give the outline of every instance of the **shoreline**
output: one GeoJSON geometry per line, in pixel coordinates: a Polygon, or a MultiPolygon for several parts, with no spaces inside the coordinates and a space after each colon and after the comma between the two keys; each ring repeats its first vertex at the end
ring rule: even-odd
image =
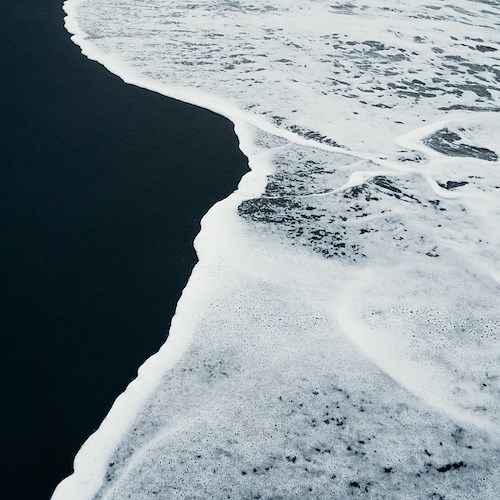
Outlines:
{"type": "Polygon", "coordinates": [[[59,0],[41,8],[32,0],[27,4],[9,6],[6,17],[10,45],[2,56],[6,66],[3,161],[6,170],[4,204],[3,296],[8,314],[4,325],[9,333],[4,350],[4,379],[13,381],[5,391],[6,418],[11,424],[2,462],[15,498],[47,498],[59,482],[71,472],[72,461],[80,446],[98,426],[117,397],[136,376],[137,368],[164,343],[178,299],[196,261],[192,243],[199,230],[200,219],[214,203],[229,196],[248,167],[228,121],[212,113],[130,85],[81,55],[63,25],[63,12],[59,0]]]}
{"type": "MultiPolygon", "coordinates": [[[[185,483],[187,496],[195,494],[191,486],[193,480],[197,481],[201,471],[210,468],[200,469],[197,459],[194,469],[184,470],[184,461],[177,465],[176,460],[180,450],[184,450],[188,441],[194,457],[201,460],[205,455],[205,450],[211,446],[202,446],[203,455],[199,453],[200,449],[197,445],[197,428],[202,427],[191,419],[191,410],[170,413],[171,406],[177,408],[179,399],[185,403],[186,408],[198,408],[198,404],[192,404],[189,396],[183,397],[177,390],[185,384],[185,375],[193,369],[197,374],[194,378],[198,383],[191,386],[203,393],[210,385],[212,370],[209,364],[205,370],[195,370],[197,360],[220,359],[220,363],[225,363],[225,356],[220,356],[220,352],[212,350],[219,345],[221,322],[212,320],[212,324],[217,326],[211,331],[202,325],[211,323],[210,317],[219,318],[218,305],[223,304],[223,317],[229,317],[226,327],[226,336],[232,339],[233,351],[240,353],[246,351],[239,335],[233,333],[240,330],[233,325],[232,318],[239,318],[240,303],[252,303],[252,300],[240,300],[233,304],[233,313],[227,313],[228,305],[231,301],[225,291],[225,286],[234,287],[236,297],[247,297],[247,290],[253,288],[243,286],[243,291],[239,290],[238,283],[245,283],[245,272],[238,280],[234,278],[236,272],[220,280],[223,285],[220,298],[217,296],[216,287],[206,286],[214,276],[224,275],[224,270],[231,261],[233,255],[246,262],[253,262],[253,256],[244,257],[249,248],[253,248],[254,242],[251,237],[245,240],[246,232],[238,223],[235,218],[231,224],[231,216],[237,217],[232,209],[236,209],[238,200],[247,199],[249,186],[251,192],[255,191],[255,183],[247,182],[256,180],[254,173],[262,172],[262,167],[256,159],[256,154],[263,153],[266,142],[256,130],[257,134],[261,141],[251,141],[252,126],[272,134],[273,125],[269,124],[263,127],[259,118],[249,119],[245,111],[235,111],[233,104],[225,102],[228,93],[216,93],[221,99],[213,99],[203,93],[198,95],[195,91],[171,87],[169,73],[165,73],[162,82],[153,81],[121,63],[121,56],[108,55],[105,43],[101,52],[98,40],[87,39],[85,34],[79,29],[76,20],[81,21],[84,28],[90,33],[95,33],[92,23],[85,24],[83,12],[82,17],[76,16],[73,21],[66,19],[66,24],[75,35],[72,39],[82,48],[82,52],[89,58],[98,61],[111,71],[128,83],[152,90],[161,94],[178,98],[218,112],[231,119],[236,125],[236,133],[240,140],[240,149],[249,157],[249,165],[256,168],[252,174],[245,177],[245,181],[240,183],[238,191],[221,203],[211,209],[204,219],[202,232],[198,235],[195,246],[200,256],[200,262],[194,271],[179,303],[169,339],[160,352],[150,358],[140,369],[139,376],[116,401],[112,409],[97,432],[85,443],[76,458],[76,473],[60,484],[53,498],[58,500],[67,498],[84,499],[91,497],[96,491],[98,496],[115,496],[119,498],[136,494],[144,494],[147,490],[156,494],[160,491],[168,491],[171,486],[169,476],[180,478],[193,478],[185,483]],[[162,380],[154,397],[147,399],[152,385],[156,387],[160,376],[162,380]],[[187,346],[193,347],[192,353],[194,359],[189,359],[189,353],[181,357],[187,346]],[[160,488],[151,489],[150,480],[153,475],[160,488]],[[178,467],[163,467],[162,463],[175,463],[178,467]],[[206,305],[198,294],[202,295],[207,294],[206,305]],[[129,427],[129,422],[137,416],[133,426],[129,427]],[[187,421],[187,425],[173,423],[187,421]],[[134,409],[142,407],[136,415],[134,409]],[[172,400],[172,395],[176,395],[176,401],[172,400]],[[161,454],[156,453],[163,446],[161,454]],[[214,264],[219,256],[219,264],[214,264]],[[195,342],[191,343],[191,338],[196,338],[195,342]],[[226,215],[226,225],[220,222],[225,220],[226,215]],[[167,455],[172,458],[163,460],[167,455]],[[114,446],[123,437],[122,442],[114,446]],[[183,432],[176,436],[179,430],[183,432]],[[99,485],[99,478],[103,479],[99,485]]],[[[418,374],[420,370],[417,364],[412,370],[407,370],[408,363],[399,365],[386,356],[383,349],[366,349],[370,338],[359,315],[359,311],[353,309],[351,314],[344,315],[342,310],[349,310],[350,303],[360,303],[360,300],[351,300],[339,307],[339,299],[332,297],[322,313],[330,318],[329,325],[339,323],[339,330],[330,334],[346,337],[362,359],[368,359],[384,374],[424,402],[431,408],[437,409],[448,415],[453,420],[463,421],[467,427],[471,422],[461,416],[460,403],[456,409],[453,404],[447,405],[442,403],[440,398],[434,396],[434,391],[442,395],[447,394],[447,389],[433,383],[422,384],[421,377],[412,378],[413,373],[418,374]],[[356,336],[352,337],[352,331],[364,337],[364,341],[360,343],[356,336]],[[433,386],[433,391],[428,391],[429,386],[433,386]],[[357,317],[355,324],[350,320],[357,317]]],[[[442,157],[431,154],[428,159],[426,170],[422,171],[406,166],[399,165],[405,160],[382,158],[372,162],[385,168],[381,171],[370,168],[366,171],[355,170],[344,184],[333,192],[341,192],[354,186],[358,186],[373,177],[372,185],[381,187],[376,179],[380,176],[387,176],[395,178],[395,182],[405,183],[408,179],[418,177],[418,182],[428,184],[422,189],[423,201],[430,186],[435,195],[444,200],[456,197],[441,187],[428,171],[435,170],[434,175],[438,172],[442,157]]],[[[399,141],[408,144],[411,152],[417,146],[416,151],[425,147],[420,144],[420,135],[428,129],[428,125],[420,129],[413,129],[411,133],[399,137],[399,141]]],[[[229,471],[224,468],[220,484],[210,482],[215,489],[202,490],[209,496],[213,496],[223,485],[239,483],[240,474],[237,464],[234,471],[233,481],[225,474],[229,471]]],[[[224,401],[221,407],[226,407],[224,395],[225,391],[219,388],[219,392],[215,388],[205,403],[204,410],[211,407],[216,413],[218,405],[214,401],[224,401]]],[[[236,414],[246,405],[247,396],[258,383],[248,382],[245,376],[245,382],[249,385],[242,392],[239,402],[234,404],[236,414]]],[[[211,445],[214,452],[208,461],[213,460],[214,466],[218,463],[217,452],[219,443],[225,439],[227,433],[222,430],[219,438],[214,438],[211,445]]],[[[432,268],[426,257],[440,257],[434,253],[435,247],[433,251],[426,253],[422,263],[427,273],[432,274],[432,268]]],[[[214,432],[202,433],[213,436],[219,426],[208,416],[203,422],[214,432]]],[[[255,331],[251,326],[244,337],[258,338],[260,332],[266,331],[264,327],[255,331]]],[[[261,420],[262,411],[257,411],[254,420],[257,428],[262,429],[261,420]]],[[[266,173],[277,173],[273,169],[271,154],[267,154],[268,166],[266,173]]],[[[283,399],[276,394],[263,407],[274,407],[274,401],[283,399]]],[[[431,220],[436,218],[433,209],[422,216],[431,220]]],[[[323,145],[320,149],[345,153],[345,151],[323,145]]],[[[353,384],[351,380],[345,380],[344,384],[351,392],[353,384]]],[[[248,374],[251,367],[243,363],[241,371],[248,374]]],[[[288,133],[284,131],[273,135],[288,139],[288,133]]],[[[301,356],[308,346],[297,347],[297,353],[301,356]]],[[[336,211],[335,200],[330,205],[324,204],[331,211],[336,211]]],[[[351,207],[347,207],[344,220],[349,220],[351,207]]],[[[268,304],[266,300],[262,304],[262,311],[268,311],[268,304]]],[[[269,366],[269,374],[277,367],[273,361],[269,366]]],[[[304,140],[295,136],[288,142],[297,144],[297,140],[304,140]]],[[[432,123],[432,128],[438,127],[448,122],[432,123]]],[[[472,419],[479,428],[484,427],[481,421],[472,419]]],[[[343,479],[352,486],[349,473],[343,479]]],[[[259,258],[252,267],[260,268],[261,263],[259,258]]],[[[77,5],[80,0],[70,0],[69,5],[77,5]]],[[[375,469],[383,463],[379,460],[374,461],[375,469]]],[[[310,278],[303,276],[297,280],[301,283],[310,278]]],[[[453,206],[447,204],[445,210],[453,211],[453,206]]],[[[123,53],[124,60],[128,60],[133,67],[133,62],[123,53]]],[[[345,240],[356,239],[356,235],[352,234],[345,240]]],[[[352,245],[354,255],[358,255],[356,246],[352,245]]],[[[283,173],[288,174],[287,166],[283,165],[283,173]]],[[[269,278],[267,274],[262,280],[267,284],[269,278]]],[[[267,456],[267,446],[262,451],[263,456],[267,456]]],[[[358,357],[348,354],[347,359],[354,359],[358,357]]],[[[260,352],[266,352],[265,348],[251,351],[260,352]]],[[[350,285],[351,292],[355,294],[355,287],[350,285]]],[[[257,196],[265,196],[265,192],[258,192],[257,196]]],[[[253,325],[253,313],[248,324],[253,325]]],[[[212,411],[205,411],[205,415],[212,415],[212,411]]],[[[297,450],[304,448],[297,442],[297,450]]],[[[235,492],[229,485],[228,493],[235,492]]],[[[224,370],[223,376],[228,376],[228,370],[224,370]]],[[[271,330],[282,331],[279,326],[271,330]]],[[[326,367],[327,373],[331,376],[330,368],[326,367]]],[[[236,369],[233,381],[238,378],[236,369]]],[[[71,12],[66,2],[66,12],[71,12]]],[[[437,422],[441,422],[441,417],[435,417],[437,422]]],[[[114,8],[108,13],[114,16],[114,8]]],[[[422,252],[415,248],[417,256],[422,252]]],[[[319,338],[323,338],[321,332],[317,332],[319,338]]],[[[285,384],[286,390],[293,384],[285,384]]],[[[313,268],[320,267],[315,261],[313,268]]],[[[237,320],[233,323],[240,325],[241,321],[237,320]]],[[[299,425],[300,433],[305,427],[299,425]]],[[[270,140],[270,149],[275,142],[270,140]]],[[[358,168],[358,163],[354,163],[353,168],[358,168]]],[[[278,279],[278,288],[283,280],[278,279]]],[[[374,469],[373,477],[377,477],[377,473],[374,469]]],[[[325,226],[326,235],[330,228],[325,226]]],[[[237,425],[233,432],[238,434],[237,425]]],[[[352,412],[345,411],[353,418],[352,412]]],[[[252,199],[248,199],[250,205],[252,207],[252,199]]],[[[314,210],[314,205],[306,209],[314,210]]],[[[274,254],[282,255],[280,250],[274,254]]],[[[290,177],[293,181],[293,169],[290,177]]],[[[255,255],[261,255],[258,249],[255,255]]],[[[407,398],[395,398],[399,401],[407,398]]],[[[238,451],[238,444],[233,447],[238,451]]],[[[324,207],[320,201],[319,208],[324,207]]],[[[266,340],[271,336],[264,335],[266,340]]],[[[189,79],[186,84],[190,88],[189,79]]],[[[446,175],[444,167],[442,175],[446,175]]],[[[407,217],[411,224],[411,216],[407,217]]],[[[293,303],[292,296],[289,303],[293,303]]],[[[445,430],[447,424],[443,422],[445,430]]],[[[261,175],[260,180],[266,177],[261,175]]],[[[430,239],[436,236],[431,234],[430,239]]],[[[391,203],[386,199],[387,205],[391,203]]],[[[404,435],[400,430],[399,435],[404,435]]],[[[127,22],[126,16],[123,20],[127,22]]]]}

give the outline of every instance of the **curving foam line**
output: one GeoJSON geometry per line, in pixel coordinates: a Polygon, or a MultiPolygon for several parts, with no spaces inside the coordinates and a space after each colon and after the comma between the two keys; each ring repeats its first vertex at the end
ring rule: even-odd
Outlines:
{"type": "MultiPolygon", "coordinates": [[[[67,0],[65,26],[85,56],[100,63],[128,83],[214,111],[230,119],[252,170],[242,178],[237,191],[208,211],[194,245],[200,259],[180,299],[166,344],[139,369],[138,376],[119,397],[97,431],[87,440],[75,459],[75,472],[57,487],[53,499],[121,498],[141,494],[153,483],[191,459],[171,462],[165,470],[159,457],[176,456],[203,442],[203,450],[215,449],[213,461],[222,460],[217,450],[225,436],[245,433],[237,427],[240,417],[256,429],[244,454],[235,443],[227,445],[233,457],[226,471],[246,463],[242,455],[255,453],[259,460],[270,449],[282,450],[281,437],[297,409],[288,409],[286,420],[274,406],[281,390],[296,400],[318,384],[329,398],[326,380],[335,379],[345,400],[341,409],[355,424],[336,453],[347,466],[339,472],[343,484],[324,491],[345,498],[361,480],[348,475],[361,468],[348,453],[361,429],[378,437],[403,466],[394,483],[410,489],[411,463],[421,460],[409,455],[418,447],[441,438],[450,457],[461,453],[477,465],[467,470],[462,483],[446,483],[444,488],[487,488],[473,472],[484,468],[483,457],[496,454],[498,401],[494,395],[495,290],[498,283],[495,224],[500,214],[494,195],[498,161],[441,154],[424,141],[449,128],[452,140],[458,135],[472,153],[495,150],[499,121],[471,94],[495,92],[494,88],[467,87],[457,112],[456,94],[443,88],[441,111],[420,96],[413,110],[407,95],[427,93],[421,80],[404,80],[413,89],[384,91],[380,102],[370,102],[370,86],[405,78],[404,71],[387,78],[376,67],[362,73],[375,78],[370,84],[362,75],[353,100],[338,74],[330,95],[321,82],[308,82],[330,96],[340,111],[326,107],[333,118],[311,104],[300,70],[279,77],[280,60],[270,76],[313,107],[311,116],[275,116],[261,105],[276,102],[261,93],[251,102],[245,86],[210,88],[210,78],[199,68],[203,85],[179,80],[174,86],[133,64],[134,44],[120,50],[81,29],[82,12],[92,0],[67,0]],[[213,374],[185,388],[186,396],[178,388],[197,361],[216,358],[223,345],[239,365],[228,377],[235,385],[211,385],[213,374]],[[451,424],[446,418],[469,428],[479,444],[476,452],[444,438],[451,424]],[[204,403],[226,423],[226,432],[203,418],[204,403]],[[391,411],[405,424],[392,434],[387,428],[391,411]],[[171,420],[167,419],[163,399],[178,403],[171,420]],[[302,376],[300,384],[287,370],[290,358],[302,376]],[[281,317],[277,317],[269,300],[281,296],[281,317]],[[106,477],[117,457],[121,467],[107,484],[106,477]],[[361,421],[356,416],[363,404],[372,408],[361,421]],[[143,425],[144,438],[134,436],[131,426],[143,425]],[[243,305],[247,302],[265,318],[265,324],[243,305]],[[347,147],[337,145],[333,131],[346,140],[347,147]],[[255,398],[255,411],[248,406],[248,394],[255,398]],[[215,402],[202,403],[205,390],[215,402]],[[404,429],[415,429],[405,439],[400,441],[404,429]],[[257,361],[263,365],[262,374],[253,370],[257,361]],[[254,391],[266,382],[267,394],[254,391]],[[349,106],[361,115],[352,119],[349,106]],[[162,424],[148,428],[148,419],[162,424]],[[269,387],[267,375],[276,383],[269,387]]],[[[319,39],[335,46],[345,78],[372,55],[417,71],[426,60],[439,69],[445,56],[460,61],[455,53],[440,55],[447,42],[439,23],[464,33],[464,39],[451,43],[451,50],[473,55],[486,66],[490,52],[478,52],[470,41],[477,31],[471,20],[487,15],[466,0],[460,10],[446,5],[439,18],[428,15],[426,31],[404,15],[429,8],[409,0],[401,3],[401,18],[388,18],[388,13],[373,6],[376,18],[389,21],[379,35],[372,30],[377,23],[354,5],[337,7],[355,11],[328,13],[349,42],[331,33],[296,33],[299,43],[311,43],[313,56],[319,39]],[[416,39],[428,32],[428,47],[416,39]]],[[[280,465],[267,458],[280,473],[271,482],[252,477],[259,493],[276,484],[276,494],[288,494],[294,476],[288,476],[290,459],[280,465]]],[[[299,420],[291,433],[302,436],[287,444],[294,453],[305,453],[316,438],[306,430],[309,420],[299,420]]],[[[322,2],[306,2],[298,8],[307,31],[324,14],[322,2]]],[[[299,51],[291,38],[283,45],[272,10],[261,15],[279,50],[299,51]]],[[[276,9],[292,33],[298,19],[285,1],[275,0],[276,9]]],[[[381,458],[363,465],[384,495],[384,475],[380,476],[381,458]]],[[[205,472],[198,467],[185,469],[184,498],[205,472]]],[[[408,498],[421,498],[425,489],[445,484],[429,478],[405,493],[408,498]]],[[[233,477],[237,494],[251,493],[237,468],[233,477]]],[[[320,471],[339,467],[322,455],[316,475],[326,485],[320,471]]],[[[204,491],[219,495],[227,485],[207,480],[204,491]]],[[[189,19],[205,35],[204,21],[193,14],[189,19]]],[[[242,77],[256,68],[242,60],[242,77]]],[[[217,17],[248,15],[242,8],[217,17]]],[[[481,25],[483,37],[491,36],[493,27],[481,25]]],[[[156,5],[158,9],[178,8],[174,2],[156,5]]],[[[293,105],[283,96],[283,115],[293,105]]],[[[128,19],[115,10],[115,24],[128,19]]],[[[221,31],[238,23],[233,21],[216,27],[221,31]]],[[[499,482],[488,468],[490,486],[499,482]]],[[[450,86],[463,84],[450,74],[450,86]]],[[[311,477],[306,476],[295,487],[300,489],[311,477]]],[[[162,66],[155,58],[141,63],[162,66]]],[[[200,3],[199,12],[215,3],[200,3]]],[[[483,498],[492,498],[490,490],[483,489],[483,498]]],[[[305,59],[297,52],[298,68],[305,59]]],[[[181,2],[178,19],[184,21],[181,2]]],[[[110,2],[101,8],[117,8],[110,2]]],[[[311,413],[318,402],[310,402],[311,413]]]]}

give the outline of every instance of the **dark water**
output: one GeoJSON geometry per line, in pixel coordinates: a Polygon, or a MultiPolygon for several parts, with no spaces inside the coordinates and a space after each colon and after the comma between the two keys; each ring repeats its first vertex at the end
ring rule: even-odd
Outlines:
{"type": "Polygon", "coordinates": [[[0,250],[2,420],[2,498],[47,499],[59,481],[72,472],[72,458],[84,440],[98,426],[118,394],[132,381],[140,364],[163,344],[174,308],[196,259],[192,246],[202,215],[218,200],[229,195],[246,169],[246,160],[240,152],[229,122],[213,114],[127,85],[80,54],[65,32],[60,0],[9,0],[2,2],[0,105],[1,128],[0,143],[0,250]]]}

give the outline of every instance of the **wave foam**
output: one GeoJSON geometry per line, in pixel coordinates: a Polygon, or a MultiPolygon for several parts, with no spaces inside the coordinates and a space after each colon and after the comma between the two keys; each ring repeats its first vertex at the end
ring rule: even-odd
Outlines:
{"type": "Polygon", "coordinates": [[[75,473],[59,485],[53,499],[124,498],[310,498],[343,497],[363,491],[373,498],[422,498],[433,494],[454,498],[494,498],[499,486],[499,326],[499,170],[498,3],[464,0],[452,5],[422,5],[414,0],[384,2],[383,8],[359,2],[306,1],[293,6],[284,0],[246,2],[211,0],[189,3],[174,1],[68,0],[66,26],[84,53],[130,83],[216,111],[231,119],[252,171],[243,178],[237,191],[206,214],[195,245],[200,259],[180,300],[166,345],[142,366],[137,379],[121,395],[97,432],[87,441],[75,459],[75,473]]]}

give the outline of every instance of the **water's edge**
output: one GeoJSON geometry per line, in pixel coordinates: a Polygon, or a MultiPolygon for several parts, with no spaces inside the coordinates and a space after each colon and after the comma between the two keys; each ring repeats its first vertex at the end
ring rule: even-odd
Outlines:
{"type": "MultiPolygon", "coordinates": [[[[204,255],[195,238],[194,245],[198,260],[178,302],[167,338],[160,350],[148,358],[138,369],[137,376],[117,398],[98,429],[87,439],[77,454],[74,461],[74,472],[58,485],[51,499],[90,498],[97,491],[102,481],[109,457],[114,450],[115,445],[133,421],[136,411],[152,392],[163,373],[173,367],[188,347],[191,339],[183,335],[184,328],[179,328],[179,324],[189,322],[190,310],[190,290],[189,285],[204,255]],[[87,481],[90,476],[94,480],[91,485],[87,481]]],[[[131,77],[130,71],[112,58],[100,53],[87,41],[76,20],[76,13],[81,0],[67,0],[62,7],[66,14],[64,21],[66,30],[72,35],[71,40],[81,49],[81,53],[90,60],[98,62],[111,73],[121,78],[124,83],[145,89],[179,101],[211,111],[233,122],[240,149],[244,155],[252,140],[251,133],[246,125],[251,122],[278,135],[289,135],[252,116],[244,114],[236,109],[229,109],[210,97],[187,92],[177,92],[153,81],[149,81],[139,77],[131,77]]],[[[238,190],[212,207],[209,213],[218,205],[238,203],[242,200],[252,196],[258,196],[264,190],[266,174],[254,169],[244,175],[246,183],[252,186],[251,190],[245,189],[244,193],[238,190]]],[[[200,234],[203,230],[204,220],[208,213],[202,218],[200,234]]]]}
{"type": "MultiPolygon", "coordinates": [[[[207,243],[213,233],[208,229],[221,214],[237,211],[250,219],[252,214],[258,213],[259,203],[270,204],[275,193],[267,193],[268,199],[259,199],[264,192],[268,175],[273,173],[272,154],[260,156],[256,138],[262,132],[273,138],[287,139],[287,146],[314,146],[315,151],[339,154],[334,162],[346,163],[348,174],[330,191],[309,194],[307,210],[311,217],[321,219],[324,213],[339,215],[344,205],[337,206],[335,197],[331,197],[331,205],[321,205],[323,195],[340,194],[346,207],[345,225],[341,225],[346,231],[358,222],[352,213],[361,209],[355,200],[366,189],[372,189],[377,197],[366,196],[366,202],[384,197],[387,209],[400,198],[392,192],[416,193],[408,197],[421,206],[423,219],[434,221],[440,229],[442,220],[453,221],[453,216],[440,215],[440,211],[456,214],[459,210],[458,201],[462,195],[448,190],[448,184],[468,185],[454,172],[447,172],[446,157],[430,148],[425,139],[459,123],[466,124],[471,117],[466,114],[446,114],[432,124],[415,128],[403,135],[390,138],[405,151],[413,152],[419,167],[405,165],[404,157],[401,161],[350,151],[331,144],[319,144],[286,130],[279,129],[261,117],[251,115],[209,95],[180,88],[175,88],[137,74],[115,57],[93,46],[77,23],[77,9],[83,0],[68,0],[65,4],[67,30],[87,58],[98,62],[127,83],[213,111],[229,119],[234,125],[240,149],[247,157],[251,172],[245,175],[236,191],[227,198],[212,207],[202,220],[202,230],[194,241],[199,261],[178,303],[169,337],[159,352],[147,360],[139,370],[138,376],[115,402],[112,409],[97,432],[89,438],[75,459],[75,473],[59,485],[53,498],[88,498],[97,493],[105,475],[111,482],[117,468],[110,472],[116,461],[110,458],[121,437],[126,433],[136,414],[136,410],[144,404],[166,371],[173,368],[185,352],[196,329],[196,297],[199,293],[203,268],[216,255],[207,243]],[[391,189],[392,180],[401,183],[401,188],[391,189]],[[318,202],[318,213],[314,213],[315,205],[311,198],[318,202]],[[390,193],[380,193],[380,187],[389,189],[390,193]],[[446,208],[435,208],[446,204],[446,208]]],[[[464,412],[461,404],[442,396],[448,389],[432,379],[425,382],[420,364],[410,365],[405,357],[400,363],[382,344],[370,343],[370,328],[360,320],[361,313],[353,306],[362,302],[373,283],[381,282],[369,274],[363,277],[363,266],[356,265],[357,272],[347,264],[345,270],[359,276],[343,284],[344,299],[335,296],[323,306],[331,321],[324,331],[330,330],[330,324],[338,323],[340,331],[357,350],[360,360],[368,360],[394,382],[431,408],[455,421],[476,427],[497,437],[495,427],[472,412],[464,412]],[[363,287],[356,288],[356,283],[365,283],[363,287]]],[[[421,232],[420,224],[415,224],[407,245],[421,264],[430,274],[439,268],[439,260],[431,264],[428,259],[440,257],[434,250],[425,252],[418,244],[411,245],[412,239],[426,241],[421,232]]],[[[289,199],[277,192],[276,220],[281,223],[280,210],[286,212],[286,202],[294,199],[293,194],[289,199]]],[[[398,238],[393,236],[387,237],[388,249],[400,255],[400,247],[391,241],[403,241],[409,236],[398,238]]],[[[485,263],[475,257],[471,261],[477,267],[486,271],[488,278],[493,274],[485,263]]],[[[391,259],[385,259],[378,272],[376,267],[371,271],[386,274],[383,269],[391,259]]],[[[300,284],[310,278],[304,272],[297,280],[300,284]]],[[[311,277],[315,266],[322,267],[320,263],[311,259],[311,277]]],[[[388,236],[392,231],[391,219],[383,219],[389,224],[386,228],[388,236]]],[[[300,212],[297,216],[302,229],[304,217],[300,212]]],[[[311,223],[311,230],[314,234],[322,232],[311,223]]],[[[364,215],[367,221],[372,214],[368,208],[364,215]]],[[[353,257],[357,257],[356,245],[352,245],[353,257]]],[[[401,285],[396,282],[391,285],[394,289],[400,289],[401,285]]],[[[474,212],[475,204],[469,203],[467,207],[474,212]]],[[[409,221],[413,212],[406,208],[409,221]]],[[[421,287],[421,279],[416,281],[418,291],[421,287]]],[[[386,311],[392,309],[383,305],[379,309],[386,311]]],[[[380,296],[381,291],[370,294],[374,297],[380,296]]],[[[220,267],[225,267],[225,261],[221,259],[220,267]]],[[[266,221],[265,210],[260,215],[266,221]]],[[[431,233],[429,242],[437,235],[431,233]]],[[[296,267],[300,268],[304,265],[300,261],[296,267]]],[[[375,224],[376,232],[381,228],[375,224]]],[[[444,247],[453,246],[445,242],[444,247]]],[[[300,193],[294,201],[300,200],[300,193]]],[[[149,422],[149,414],[144,417],[149,422]]],[[[450,252],[451,256],[460,259],[450,252]]]]}

